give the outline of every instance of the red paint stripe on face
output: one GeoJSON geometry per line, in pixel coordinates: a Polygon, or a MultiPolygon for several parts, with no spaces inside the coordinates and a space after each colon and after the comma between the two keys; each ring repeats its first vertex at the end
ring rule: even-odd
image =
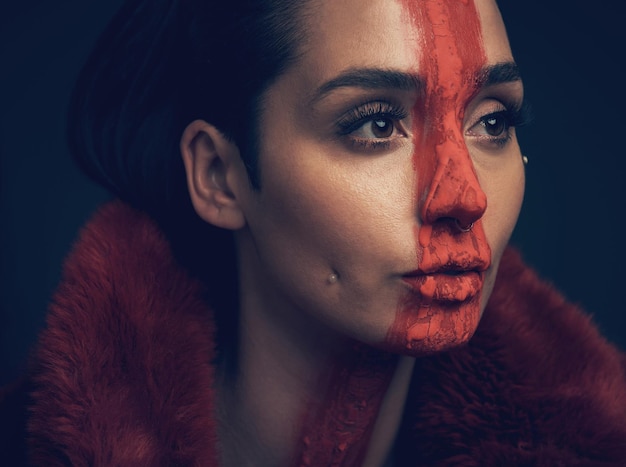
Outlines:
{"type": "Polygon", "coordinates": [[[337,356],[330,366],[329,380],[322,385],[322,398],[308,407],[304,419],[302,433],[292,465],[299,467],[313,467],[322,466],[337,467],[362,465],[381,405],[397,363],[396,356],[355,342],[351,351],[346,355],[337,356]]]}
{"type": "Polygon", "coordinates": [[[418,354],[437,352],[467,341],[473,334],[480,318],[480,298],[485,270],[490,263],[490,252],[481,219],[486,207],[486,197],[480,186],[464,139],[463,128],[464,109],[477,91],[477,77],[487,62],[482,43],[480,18],[472,0],[404,0],[420,39],[421,57],[418,72],[425,81],[425,92],[414,108],[414,164],[417,180],[416,207],[421,225],[415,229],[418,257],[418,270],[405,280],[409,291],[399,305],[397,316],[387,336],[386,344],[394,350],[418,354]],[[473,228],[468,233],[461,230],[472,224],[473,228]]]}
{"type": "MultiPolygon", "coordinates": [[[[484,271],[490,263],[490,253],[480,219],[486,208],[486,199],[478,183],[464,140],[462,128],[464,107],[476,92],[475,77],[486,61],[482,46],[479,17],[472,1],[459,0],[404,0],[419,35],[422,54],[418,72],[427,80],[424,96],[414,109],[415,135],[414,165],[417,176],[416,208],[422,224],[416,231],[419,273],[405,280],[409,292],[400,302],[395,321],[384,344],[395,352],[422,354],[442,350],[469,339],[475,330],[480,316],[480,295],[484,271]],[[465,225],[475,222],[472,231],[463,233],[454,226],[453,218],[465,225]],[[441,270],[449,267],[472,270],[461,274],[444,274],[441,270]]],[[[324,379],[320,399],[307,407],[292,466],[356,466],[362,464],[376,418],[395,368],[395,357],[361,345],[355,345],[349,355],[338,357],[330,364],[328,380],[324,379]]]]}

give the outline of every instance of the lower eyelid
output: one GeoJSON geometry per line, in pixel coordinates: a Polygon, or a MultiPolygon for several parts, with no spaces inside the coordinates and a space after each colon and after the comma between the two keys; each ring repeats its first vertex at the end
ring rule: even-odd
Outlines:
{"type": "Polygon", "coordinates": [[[375,151],[376,150],[388,150],[391,146],[391,141],[387,140],[351,140],[351,147],[355,149],[375,151]]]}
{"type": "Polygon", "coordinates": [[[474,140],[473,144],[477,144],[483,147],[487,150],[499,150],[504,148],[513,138],[514,134],[511,127],[509,128],[504,135],[495,137],[487,135],[479,135],[475,134],[469,136],[474,140]]]}
{"type": "Polygon", "coordinates": [[[347,138],[347,142],[352,149],[366,151],[389,151],[401,146],[402,144],[402,140],[406,138],[406,135],[393,135],[387,138],[367,138],[351,137],[350,135],[346,135],[342,138],[347,138]]]}

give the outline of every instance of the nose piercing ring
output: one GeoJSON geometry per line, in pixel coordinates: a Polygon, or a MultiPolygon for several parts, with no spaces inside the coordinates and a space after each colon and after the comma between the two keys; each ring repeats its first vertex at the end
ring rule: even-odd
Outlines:
{"type": "Polygon", "coordinates": [[[474,223],[472,222],[468,224],[468,225],[464,227],[460,224],[458,219],[455,219],[455,225],[457,229],[461,232],[467,232],[471,231],[474,225],[474,223]]]}

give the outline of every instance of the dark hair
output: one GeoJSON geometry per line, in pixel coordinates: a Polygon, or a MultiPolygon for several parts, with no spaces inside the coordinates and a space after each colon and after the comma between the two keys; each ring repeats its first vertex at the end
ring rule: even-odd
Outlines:
{"type": "Polygon", "coordinates": [[[179,140],[186,125],[198,117],[210,122],[238,146],[253,186],[259,189],[259,170],[257,164],[257,122],[263,91],[296,59],[304,38],[304,1],[284,0],[236,0],[227,2],[206,0],[130,0],[123,5],[102,34],[79,76],[71,101],[68,116],[68,137],[70,150],[78,166],[89,176],[115,195],[152,216],[164,230],[178,259],[195,274],[203,277],[209,285],[212,300],[217,307],[231,307],[236,285],[236,267],[230,233],[212,227],[200,220],[193,210],[187,190],[184,169],[179,151],[179,140]]]}

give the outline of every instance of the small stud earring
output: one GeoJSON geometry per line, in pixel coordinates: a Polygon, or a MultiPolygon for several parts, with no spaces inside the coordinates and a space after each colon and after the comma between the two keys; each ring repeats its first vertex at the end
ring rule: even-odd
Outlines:
{"type": "Polygon", "coordinates": [[[333,273],[329,275],[327,280],[329,284],[333,284],[337,282],[338,281],[338,277],[337,274],[333,273]]]}
{"type": "Polygon", "coordinates": [[[524,155],[522,155],[522,160],[525,166],[526,165],[528,164],[528,157],[524,155]]]}

